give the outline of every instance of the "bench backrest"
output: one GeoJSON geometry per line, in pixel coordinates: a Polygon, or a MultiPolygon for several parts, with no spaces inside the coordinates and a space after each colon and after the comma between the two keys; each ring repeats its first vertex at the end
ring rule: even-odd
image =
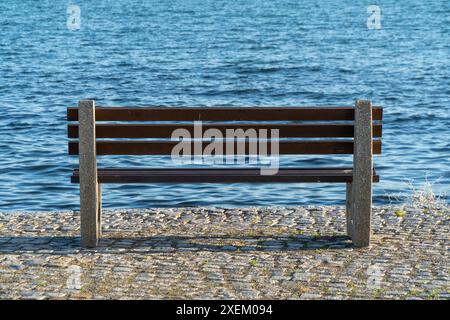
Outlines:
{"type": "MultiPolygon", "coordinates": [[[[332,107],[258,107],[226,108],[220,107],[197,108],[153,107],[95,107],[93,100],[91,106],[95,112],[91,111],[90,118],[86,121],[92,121],[95,125],[96,155],[171,155],[172,148],[179,142],[170,140],[173,131],[180,128],[185,129],[194,135],[194,121],[203,121],[202,125],[203,131],[211,128],[218,129],[225,137],[227,129],[269,129],[279,129],[279,154],[354,154],[355,118],[355,110],[360,107],[357,101],[356,106],[332,107]],[[141,140],[151,138],[153,140],[141,140]]],[[[382,118],[382,107],[373,107],[370,102],[360,104],[365,107],[359,114],[364,126],[371,126],[373,154],[381,154],[382,118]]],[[[67,111],[68,124],[69,149],[69,155],[77,155],[79,151],[79,114],[80,108],[71,106],[67,111]]]]}

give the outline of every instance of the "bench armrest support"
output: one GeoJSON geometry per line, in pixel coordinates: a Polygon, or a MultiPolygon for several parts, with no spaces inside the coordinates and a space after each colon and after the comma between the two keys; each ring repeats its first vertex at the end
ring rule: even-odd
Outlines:
{"type": "Polygon", "coordinates": [[[83,100],[79,102],[79,161],[80,183],[80,208],[81,230],[81,245],[87,247],[95,247],[98,242],[98,220],[99,215],[98,194],[97,167],[96,158],[96,144],[95,121],[95,101],[91,100],[83,100]]]}
{"type": "Polygon", "coordinates": [[[372,187],[373,161],[372,108],[372,103],[368,100],[357,100],[355,107],[354,147],[353,172],[354,173],[352,187],[352,220],[353,229],[352,238],[355,245],[359,247],[368,246],[370,242],[371,228],[372,187]]]}

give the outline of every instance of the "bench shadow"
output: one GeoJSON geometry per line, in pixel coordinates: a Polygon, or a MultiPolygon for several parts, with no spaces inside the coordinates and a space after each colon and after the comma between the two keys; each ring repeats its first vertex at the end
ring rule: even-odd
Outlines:
{"type": "Polygon", "coordinates": [[[213,235],[185,236],[160,235],[158,236],[121,238],[107,237],[102,238],[96,248],[81,248],[79,237],[72,237],[44,236],[40,237],[22,236],[10,237],[0,236],[0,254],[14,254],[29,253],[62,255],[89,252],[115,254],[133,253],[138,254],[147,254],[179,252],[199,252],[203,251],[216,252],[243,252],[266,251],[278,252],[329,249],[348,249],[354,247],[349,237],[343,235],[335,236],[311,236],[307,235],[295,236],[217,236],[213,235]]]}

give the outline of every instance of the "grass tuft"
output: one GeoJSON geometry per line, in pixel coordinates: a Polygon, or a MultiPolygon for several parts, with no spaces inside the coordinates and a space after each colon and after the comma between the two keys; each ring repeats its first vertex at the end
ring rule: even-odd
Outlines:
{"type": "Polygon", "coordinates": [[[251,259],[249,262],[250,266],[255,267],[259,266],[258,265],[258,261],[255,259],[251,259]]]}
{"type": "Polygon", "coordinates": [[[407,191],[396,194],[392,194],[388,193],[387,196],[391,203],[402,203],[401,207],[393,213],[398,217],[403,217],[405,212],[404,208],[407,207],[420,210],[425,214],[431,214],[432,212],[440,214],[450,211],[445,199],[445,194],[442,193],[438,194],[434,191],[439,179],[433,182],[429,182],[427,175],[425,175],[425,182],[419,185],[415,184],[414,180],[406,180],[407,187],[407,191]]]}
{"type": "Polygon", "coordinates": [[[402,218],[406,215],[406,211],[401,209],[398,209],[394,211],[394,213],[397,217],[402,218]]]}

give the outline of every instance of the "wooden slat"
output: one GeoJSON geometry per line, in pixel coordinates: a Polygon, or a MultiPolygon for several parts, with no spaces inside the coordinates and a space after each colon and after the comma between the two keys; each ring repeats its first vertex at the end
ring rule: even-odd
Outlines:
{"type": "MultiPolygon", "coordinates": [[[[97,155],[167,155],[171,154],[173,147],[179,143],[176,141],[146,141],[142,142],[128,141],[97,141],[96,147],[97,151],[97,155]]],[[[317,140],[315,141],[279,141],[279,154],[353,154],[353,141],[333,140],[317,140]]],[[[74,155],[78,154],[78,142],[72,141],[69,144],[69,154],[74,155]]],[[[373,140],[373,146],[374,154],[381,154],[381,140],[373,140]]],[[[202,151],[208,143],[203,141],[202,151]]],[[[246,143],[246,151],[248,154],[248,143],[246,143]]],[[[268,147],[269,153],[271,149],[269,142],[268,147]]],[[[226,148],[224,144],[223,149],[225,153],[226,148]]],[[[194,153],[194,147],[191,152],[194,153]]]]}
{"type": "MultiPolygon", "coordinates": [[[[219,129],[224,137],[226,134],[226,129],[253,129],[257,130],[264,129],[268,130],[268,134],[270,137],[270,130],[278,128],[280,137],[317,138],[324,137],[328,138],[335,137],[353,137],[354,132],[354,128],[353,124],[207,124],[209,125],[202,124],[202,132],[211,129],[219,129]]],[[[184,129],[189,131],[192,137],[194,134],[194,125],[160,124],[96,124],[96,134],[97,138],[170,138],[175,129],[184,129]]],[[[68,138],[78,138],[78,124],[68,124],[68,138]]],[[[373,126],[373,137],[381,137],[382,133],[382,127],[380,123],[373,126]]]]}
{"type": "MultiPolygon", "coordinates": [[[[219,174],[226,172],[235,171],[243,174],[247,173],[252,175],[254,170],[258,168],[242,168],[226,167],[205,168],[167,167],[165,168],[161,167],[154,168],[140,167],[132,167],[118,168],[114,167],[110,168],[104,168],[98,169],[98,173],[105,174],[122,174],[122,173],[139,175],[143,173],[146,174],[148,173],[165,175],[174,171],[181,173],[186,172],[195,172],[199,174],[219,174]]],[[[299,168],[293,167],[289,167],[285,168],[282,168],[283,172],[289,173],[293,170],[297,170],[312,171],[316,170],[327,173],[334,173],[338,170],[344,173],[349,173],[354,169],[351,167],[303,167],[299,168]]],[[[76,168],[72,170],[74,175],[78,175],[80,169],[76,168]]]]}
{"type": "MultiPolygon", "coordinates": [[[[96,121],[192,121],[196,120],[211,121],[327,121],[354,120],[354,107],[349,106],[347,107],[242,107],[219,107],[198,108],[162,107],[100,107],[96,108],[96,121]]],[[[67,117],[68,121],[78,121],[78,108],[74,107],[67,108],[67,117]]],[[[382,107],[374,107],[373,112],[373,120],[382,120],[382,107]]]]}
{"type": "MultiPolygon", "coordinates": [[[[353,178],[353,172],[351,168],[316,168],[312,169],[300,168],[281,168],[276,175],[261,175],[260,168],[169,168],[158,168],[154,169],[98,169],[98,179],[100,183],[277,183],[322,182],[351,182],[353,178]]],[[[75,169],[71,179],[74,184],[79,182],[79,171],[75,169]]],[[[374,170],[373,175],[373,181],[378,183],[379,177],[374,170]]]]}

